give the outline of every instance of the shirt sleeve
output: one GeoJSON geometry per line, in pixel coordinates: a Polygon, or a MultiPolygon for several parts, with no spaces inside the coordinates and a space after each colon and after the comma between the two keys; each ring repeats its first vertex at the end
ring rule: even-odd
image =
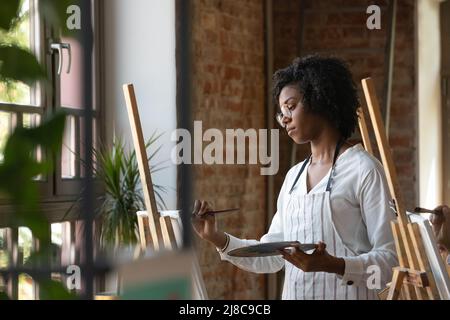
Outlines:
{"type": "Polygon", "coordinates": [[[222,253],[218,248],[217,250],[220,255],[222,261],[227,261],[244,270],[255,273],[274,273],[279,271],[284,267],[285,261],[281,256],[259,257],[234,257],[227,255],[231,250],[247,246],[263,243],[284,241],[283,214],[283,203],[284,195],[288,181],[289,173],[288,173],[279,194],[277,201],[277,211],[273,218],[268,232],[258,240],[239,239],[227,233],[230,238],[230,240],[227,248],[222,253]]]}
{"type": "Polygon", "coordinates": [[[379,289],[386,287],[387,283],[391,281],[392,275],[392,268],[398,265],[398,263],[392,231],[390,222],[395,219],[395,215],[390,208],[390,196],[383,168],[379,165],[369,171],[366,176],[362,177],[359,197],[362,217],[367,228],[367,234],[372,250],[367,253],[352,257],[343,257],[345,261],[345,272],[342,278],[342,285],[349,285],[366,286],[370,289],[379,289]]]}
{"type": "Polygon", "coordinates": [[[255,240],[240,239],[228,234],[230,240],[227,248],[222,252],[218,249],[220,256],[223,261],[227,261],[244,270],[256,273],[274,273],[280,271],[284,265],[284,261],[281,256],[261,257],[234,257],[227,255],[230,251],[238,248],[268,242],[272,242],[283,241],[283,236],[282,225],[279,211],[274,216],[269,231],[259,241],[255,240]]]}

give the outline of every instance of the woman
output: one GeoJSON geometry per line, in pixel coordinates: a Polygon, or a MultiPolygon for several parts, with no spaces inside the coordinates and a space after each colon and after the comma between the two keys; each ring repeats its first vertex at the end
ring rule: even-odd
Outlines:
{"type": "Polygon", "coordinates": [[[285,266],[285,278],[282,299],[376,299],[376,284],[383,286],[391,280],[392,268],[398,264],[396,256],[394,242],[390,227],[390,221],[395,218],[389,204],[390,197],[382,165],[359,145],[352,146],[346,141],[356,129],[358,100],[356,88],[346,64],[337,59],[312,56],[295,60],[290,66],[275,73],[273,95],[280,109],[277,120],[296,144],[310,143],[312,155],[289,170],[278,197],[277,209],[268,232],[259,240],[243,240],[218,230],[213,216],[204,213],[211,209],[206,201],[196,201],[194,212],[197,216],[193,221],[194,228],[198,235],[216,246],[222,258],[245,270],[258,273],[270,273],[279,271],[285,266]],[[294,241],[317,244],[315,252],[308,254],[297,249],[281,251],[279,256],[250,258],[232,257],[226,254],[233,249],[265,242],[294,241]]]}

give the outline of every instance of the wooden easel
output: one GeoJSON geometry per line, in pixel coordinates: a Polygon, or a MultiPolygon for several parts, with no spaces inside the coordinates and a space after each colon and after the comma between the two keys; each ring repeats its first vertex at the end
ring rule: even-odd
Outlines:
{"type": "MultiPolygon", "coordinates": [[[[392,221],[391,226],[395,240],[395,244],[400,266],[393,269],[393,278],[387,296],[387,300],[392,300],[399,299],[400,296],[405,299],[411,300],[420,299],[418,300],[427,299],[434,300],[440,297],[437,289],[434,277],[431,271],[430,264],[425,252],[418,224],[409,222],[403,200],[398,183],[397,176],[386,133],[383,123],[374,85],[371,78],[362,79],[362,84],[378,146],[388,183],[392,199],[394,200],[396,209],[398,216],[397,221],[392,221]]],[[[364,143],[367,151],[373,154],[362,108],[359,111],[359,124],[364,143]]]]}
{"type": "Polygon", "coordinates": [[[145,204],[148,215],[148,218],[139,219],[139,227],[140,233],[145,235],[141,242],[141,246],[144,250],[149,246],[156,251],[162,249],[162,243],[168,249],[173,249],[177,248],[173,227],[169,217],[160,217],[157,209],[148,160],[141,124],[134,88],[132,84],[123,85],[123,87],[127,108],[138,165],[140,174],[145,204]],[[145,224],[149,224],[150,234],[146,231],[145,224]]]}
{"type": "MultiPolygon", "coordinates": [[[[182,239],[182,230],[177,220],[168,216],[160,216],[157,209],[147,154],[142,129],[134,88],[133,84],[126,84],[123,87],[132,134],[141,180],[147,214],[138,216],[139,234],[141,251],[143,252],[149,248],[159,251],[164,249],[169,250],[175,250],[180,248],[181,244],[177,239],[182,239]]],[[[194,294],[200,299],[207,299],[207,294],[197,259],[193,259],[193,279],[194,294]]]]}
{"type": "Polygon", "coordinates": [[[373,150],[367,126],[365,119],[364,112],[361,106],[357,111],[359,127],[364,146],[366,150],[369,154],[373,155],[373,150]]]}

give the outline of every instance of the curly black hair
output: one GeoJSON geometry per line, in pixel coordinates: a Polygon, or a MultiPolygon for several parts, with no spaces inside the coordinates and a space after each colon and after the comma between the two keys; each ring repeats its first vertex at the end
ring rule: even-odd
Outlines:
{"type": "Polygon", "coordinates": [[[273,95],[276,105],[279,105],[279,97],[283,88],[288,85],[297,85],[303,96],[303,103],[306,110],[313,112],[322,116],[329,120],[339,131],[344,139],[348,139],[353,133],[357,125],[357,109],[359,106],[359,101],[356,86],[353,81],[351,73],[346,63],[338,58],[330,57],[323,57],[316,55],[313,55],[302,58],[296,58],[291,65],[276,72],[273,77],[273,95]]]}

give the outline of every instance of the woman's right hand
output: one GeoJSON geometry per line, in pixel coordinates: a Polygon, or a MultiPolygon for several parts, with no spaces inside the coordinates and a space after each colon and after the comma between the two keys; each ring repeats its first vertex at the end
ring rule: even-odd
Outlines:
{"type": "Polygon", "coordinates": [[[432,226],[434,232],[437,240],[439,249],[440,249],[441,253],[448,255],[450,248],[450,209],[448,206],[442,205],[434,209],[436,213],[431,215],[430,219],[432,226]]]}
{"type": "Polygon", "coordinates": [[[212,211],[211,205],[206,201],[195,200],[194,204],[194,208],[192,214],[192,224],[195,231],[202,239],[212,242],[218,233],[216,220],[214,215],[207,214],[208,211],[212,211]]]}

